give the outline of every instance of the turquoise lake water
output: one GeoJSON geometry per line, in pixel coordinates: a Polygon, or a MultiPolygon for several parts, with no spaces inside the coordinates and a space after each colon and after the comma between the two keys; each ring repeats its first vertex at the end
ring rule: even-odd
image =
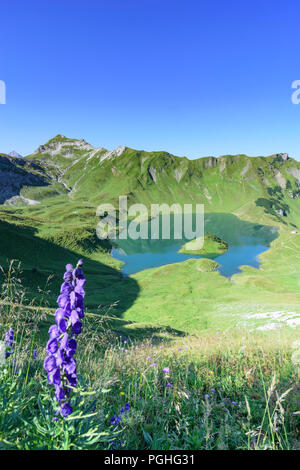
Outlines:
{"type": "MultiPolygon", "coordinates": [[[[115,246],[111,252],[112,257],[124,262],[121,271],[125,277],[146,269],[181,262],[193,258],[211,258],[218,262],[220,266],[218,269],[223,276],[230,277],[240,271],[240,266],[247,265],[258,268],[260,263],[257,256],[269,248],[270,244],[277,236],[277,229],[274,227],[261,225],[243,221],[231,214],[215,213],[205,214],[205,232],[210,232],[216,235],[228,243],[229,247],[227,252],[222,255],[206,256],[180,254],[178,251],[187,240],[183,237],[178,240],[171,236],[170,240],[162,239],[160,233],[160,238],[156,240],[149,239],[145,240],[140,239],[136,240],[123,240],[119,239],[115,240],[115,246]]],[[[150,232],[150,222],[144,222],[141,224],[146,224],[150,232]]],[[[173,224],[173,219],[171,215],[171,228],[173,224]]]]}

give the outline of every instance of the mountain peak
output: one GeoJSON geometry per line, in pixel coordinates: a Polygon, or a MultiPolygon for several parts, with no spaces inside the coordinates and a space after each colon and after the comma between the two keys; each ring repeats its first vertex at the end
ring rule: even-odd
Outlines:
{"type": "Polygon", "coordinates": [[[62,134],[58,134],[52,138],[45,143],[45,145],[47,145],[55,143],[68,143],[81,142],[85,142],[85,140],[83,139],[76,139],[67,137],[62,134]]]}
{"type": "Polygon", "coordinates": [[[23,156],[15,151],[16,150],[12,150],[12,151],[8,153],[9,156],[19,158],[23,158],[23,156]]]}
{"type": "Polygon", "coordinates": [[[286,161],[290,159],[289,155],[286,153],[280,153],[272,155],[273,158],[279,160],[286,161]]]}
{"type": "Polygon", "coordinates": [[[71,146],[73,149],[87,151],[94,150],[94,147],[88,143],[84,139],[78,140],[80,139],[75,139],[69,138],[61,134],[58,134],[43,145],[40,146],[35,150],[34,155],[38,154],[42,154],[44,153],[49,154],[52,156],[61,153],[68,153],[71,146]]]}

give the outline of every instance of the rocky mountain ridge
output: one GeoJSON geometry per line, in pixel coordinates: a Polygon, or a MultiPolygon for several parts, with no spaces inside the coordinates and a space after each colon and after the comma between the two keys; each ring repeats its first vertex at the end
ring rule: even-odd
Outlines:
{"type": "Polygon", "coordinates": [[[211,156],[190,160],[186,157],[178,157],[166,152],[148,152],[120,146],[110,151],[101,147],[95,148],[82,139],[71,139],[61,135],[57,136],[37,148],[34,153],[23,158],[13,157],[2,154],[0,158],[0,203],[7,205],[35,205],[40,203],[49,204],[56,200],[62,202],[88,202],[96,207],[100,202],[116,202],[120,194],[127,195],[131,202],[142,202],[147,205],[153,202],[160,203],[166,202],[203,203],[212,210],[236,211],[238,207],[246,206],[258,208],[277,220],[289,218],[292,204],[297,210],[300,191],[300,163],[291,158],[285,152],[265,157],[250,157],[242,154],[238,155],[211,156]]]}

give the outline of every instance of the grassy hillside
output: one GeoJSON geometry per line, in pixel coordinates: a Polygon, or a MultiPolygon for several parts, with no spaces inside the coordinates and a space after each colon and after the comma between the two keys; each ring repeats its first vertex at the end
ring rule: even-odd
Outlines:
{"type": "MultiPolygon", "coordinates": [[[[188,331],[248,324],[247,315],[277,310],[298,313],[298,236],[290,233],[298,226],[300,211],[300,163],[281,154],[265,157],[250,157],[243,155],[201,158],[194,160],[174,156],[164,152],[147,152],[121,147],[112,151],[94,149],[83,140],[70,139],[59,135],[37,149],[35,153],[22,160],[25,169],[43,180],[42,185],[28,184],[27,178],[16,191],[23,199],[16,205],[0,206],[0,233],[3,241],[0,256],[3,265],[12,258],[22,261],[24,283],[28,290],[28,297],[32,298],[37,293],[37,286],[43,285],[50,274],[54,275],[47,300],[50,306],[55,306],[59,277],[65,263],[81,256],[85,257],[90,293],[88,306],[96,312],[98,306],[111,309],[116,316],[139,322],[169,324],[180,330],[188,331]],[[280,229],[279,238],[273,242],[270,250],[261,256],[261,269],[245,268],[230,280],[223,277],[211,267],[199,267],[199,262],[191,260],[180,264],[145,271],[125,279],[119,275],[120,263],[109,256],[110,244],[99,241],[95,235],[97,221],[96,210],[98,204],[110,202],[117,203],[119,194],[128,195],[129,202],[141,202],[150,207],[150,203],[204,203],[206,212],[231,212],[245,221],[275,226],[280,229]],[[37,204],[29,206],[25,199],[34,200],[37,204]]],[[[20,161],[9,156],[10,171],[19,172],[20,161]]],[[[4,162],[8,161],[8,156],[3,156],[4,162]]]]}
{"type": "MultiPolygon", "coordinates": [[[[60,184],[60,194],[55,193],[54,199],[57,206],[64,205],[61,211],[74,213],[78,212],[87,216],[88,209],[94,210],[102,202],[117,202],[119,194],[127,195],[130,202],[142,202],[149,207],[151,203],[204,203],[207,211],[239,212],[244,216],[282,223],[297,223],[299,212],[299,198],[300,163],[281,154],[265,157],[250,157],[243,155],[201,158],[189,161],[186,157],[177,157],[165,152],[146,152],[123,147],[110,151],[103,149],[94,149],[83,140],[69,139],[60,135],[38,148],[36,152],[25,159],[43,167],[51,181],[50,187],[55,192],[60,184]]],[[[20,192],[43,203],[44,199],[49,196],[49,192],[37,194],[37,190],[29,185],[20,192]]],[[[34,206],[33,211],[47,215],[47,209],[34,206]]],[[[49,200],[46,206],[53,205],[54,201],[49,200]]]]}
{"type": "Polygon", "coordinates": [[[189,254],[194,254],[215,256],[226,252],[228,248],[228,243],[224,241],[215,235],[208,232],[206,232],[204,236],[196,239],[184,244],[179,251],[180,253],[189,254]]]}

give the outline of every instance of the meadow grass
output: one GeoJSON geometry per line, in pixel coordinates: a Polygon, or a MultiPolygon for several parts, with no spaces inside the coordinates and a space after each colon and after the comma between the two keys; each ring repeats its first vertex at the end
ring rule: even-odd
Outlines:
{"type": "Polygon", "coordinates": [[[180,248],[179,253],[199,255],[206,255],[215,256],[223,254],[228,250],[228,244],[215,235],[208,232],[207,231],[203,237],[199,237],[191,241],[186,243],[180,248]]]}
{"type": "Polygon", "coordinates": [[[292,360],[291,333],[282,331],[276,336],[264,332],[254,335],[233,331],[179,337],[162,327],[153,338],[125,335],[118,331],[109,316],[86,314],[83,326],[83,334],[79,337],[77,359],[79,383],[72,395],[73,414],[66,419],[53,420],[55,413],[55,400],[52,387],[47,384],[43,363],[46,354],[45,347],[48,326],[53,322],[53,313],[42,305],[24,305],[25,295],[18,277],[18,270],[12,265],[2,289],[1,318],[1,333],[13,326],[15,333],[14,351],[0,371],[0,449],[149,449],[154,450],[187,449],[299,449],[299,409],[300,393],[298,367],[292,360]],[[117,425],[110,422],[116,416],[121,418],[117,425]],[[32,353],[36,348],[37,354],[35,360],[32,353]]]}

